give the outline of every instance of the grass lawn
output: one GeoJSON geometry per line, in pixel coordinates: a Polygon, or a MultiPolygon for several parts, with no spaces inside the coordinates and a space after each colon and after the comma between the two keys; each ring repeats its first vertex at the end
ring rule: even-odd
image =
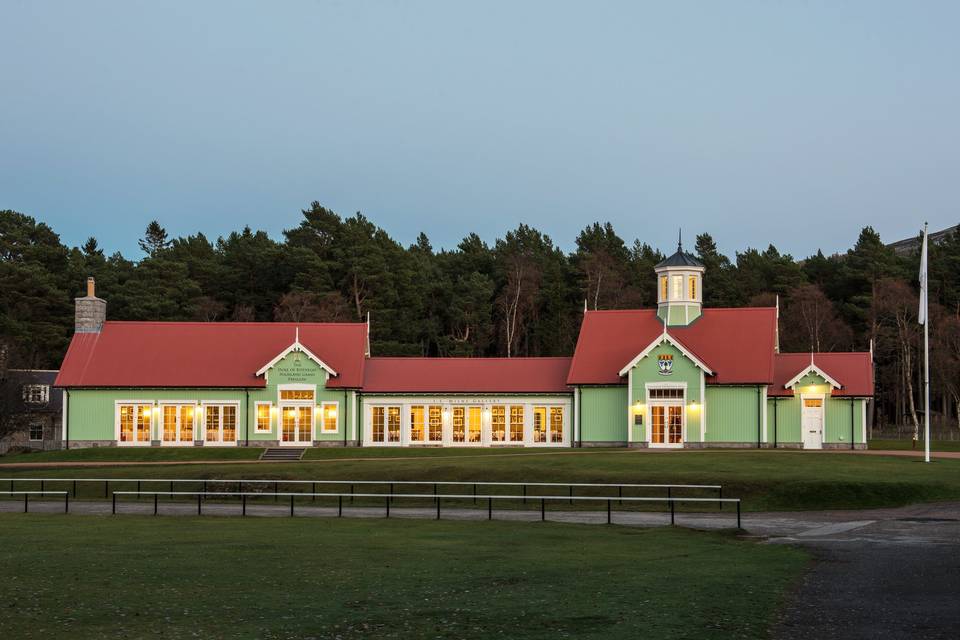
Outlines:
{"type": "MultiPolygon", "coordinates": [[[[911,439],[871,439],[868,444],[871,449],[882,450],[911,450],[914,448],[911,439]]],[[[960,451],[960,440],[932,440],[931,445],[931,451],[960,451]]],[[[917,442],[915,451],[923,451],[924,447],[923,440],[917,442]]]]}
{"type": "MultiPolygon", "coordinates": [[[[745,511],[865,508],[960,499],[960,460],[940,460],[928,465],[914,458],[789,451],[755,451],[717,450],[652,453],[622,449],[539,452],[483,450],[353,449],[313,449],[314,460],[297,463],[277,463],[67,468],[0,468],[0,477],[66,477],[166,478],[357,479],[382,480],[672,483],[723,484],[725,497],[741,497],[745,511]]],[[[102,497],[102,487],[90,490],[102,497]]],[[[17,489],[35,488],[24,482],[17,489]]],[[[0,482],[0,490],[9,486],[0,482]]]]}
{"type": "Polygon", "coordinates": [[[740,541],[729,534],[546,523],[254,519],[0,515],[3,538],[0,638],[345,638],[559,638],[763,638],[786,591],[808,565],[808,556],[799,549],[740,541]]]}

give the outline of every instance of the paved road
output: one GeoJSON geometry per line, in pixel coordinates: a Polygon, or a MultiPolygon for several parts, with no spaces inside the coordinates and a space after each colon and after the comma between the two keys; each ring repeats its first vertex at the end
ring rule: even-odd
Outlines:
{"type": "MultiPolygon", "coordinates": [[[[766,544],[799,544],[813,551],[818,560],[790,596],[773,636],[781,640],[881,639],[920,638],[931,640],[960,638],[960,503],[943,503],[894,509],[847,511],[767,513],[743,513],[742,525],[748,536],[760,537],[766,544]]],[[[698,514],[676,513],[677,525],[705,529],[731,528],[736,524],[735,512],[698,514]]],[[[665,526],[670,524],[669,513],[613,512],[613,523],[630,526],[665,526]]],[[[549,521],[598,524],[606,522],[606,512],[565,511],[554,505],[545,513],[549,521]]],[[[290,517],[289,502],[247,504],[247,516],[290,517]]],[[[484,520],[489,516],[485,505],[478,509],[446,508],[441,512],[444,520],[484,520]]],[[[71,513],[109,515],[112,509],[109,501],[77,501],[70,504],[71,513]]],[[[337,508],[298,502],[295,511],[297,517],[337,517],[337,508]]],[[[204,515],[234,518],[240,515],[240,504],[204,503],[204,515]]],[[[493,510],[494,520],[537,521],[542,517],[539,511],[493,510]]],[[[392,506],[390,516],[394,518],[435,518],[435,509],[392,506]]],[[[161,516],[196,515],[196,503],[159,503],[161,516]]],[[[153,513],[153,502],[133,502],[126,498],[119,503],[119,515],[153,513]]],[[[385,508],[344,506],[344,517],[384,518],[385,508]]],[[[30,512],[63,513],[63,501],[31,501],[30,512]]],[[[23,502],[1,500],[0,512],[23,511],[23,502]]]]}

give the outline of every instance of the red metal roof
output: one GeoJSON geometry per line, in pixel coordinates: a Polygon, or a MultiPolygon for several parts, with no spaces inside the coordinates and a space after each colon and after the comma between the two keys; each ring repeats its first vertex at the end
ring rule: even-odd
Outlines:
{"type": "Polygon", "coordinates": [[[516,358],[441,358],[384,357],[369,359],[365,366],[363,392],[388,393],[566,393],[570,391],[566,383],[571,357],[516,358]]]}
{"type": "MultiPolygon", "coordinates": [[[[757,307],[753,308],[709,308],[703,310],[702,316],[688,326],[668,328],[668,333],[713,370],[716,375],[707,377],[707,382],[713,384],[768,384],[772,382],[776,324],[776,308],[757,307]]],[[[623,383],[618,372],[663,332],[663,324],[654,309],[640,310],[592,311],[585,312],[567,383],[581,385],[623,383]]]]}
{"type": "MultiPolygon", "coordinates": [[[[818,352],[813,354],[813,363],[842,386],[842,389],[833,389],[832,395],[839,396],[872,397],[874,392],[873,370],[869,352],[818,352]]],[[[808,368],[811,362],[811,353],[783,353],[775,355],[775,370],[774,381],[767,395],[772,396],[793,396],[793,390],[784,389],[784,385],[800,373],[808,368]]]]}
{"type": "Polygon", "coordinates": [[[366,325],[361,323],[208,323],[186,322],[121,322],[107,321],[99,333],[80,333],[73,336],[55,384],[62,387],[263,387],[266,381],[254,373],[293,343],[299,327],[299,342],[338,373],[328,381],[328,388],[358,388],[362,385],[366,343],[366,325]]]}

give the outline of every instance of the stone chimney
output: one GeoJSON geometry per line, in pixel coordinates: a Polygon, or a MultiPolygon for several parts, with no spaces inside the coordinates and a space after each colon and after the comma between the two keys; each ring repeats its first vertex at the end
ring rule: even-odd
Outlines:
{"type": "Polygon", "coordinates": [[[87,296],[75,298],[75,333],[99,333],[106,318],[106,301],[95,296],[95,281],[93,277],[87,277],[87,296]]]}

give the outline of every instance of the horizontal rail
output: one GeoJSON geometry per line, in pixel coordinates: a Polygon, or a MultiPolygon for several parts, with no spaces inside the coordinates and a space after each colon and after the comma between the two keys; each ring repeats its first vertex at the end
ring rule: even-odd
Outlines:
{"type": "MultiPolygon", "coordinates": [[[[276,497],[372,497],[381,498],[388,497],[388,494],[378,493],[338,493],[280,492],[213,492],[191,491],[112,491],[113,495],[132,495],[197,496],[276,497]]],[[[481,499],[504,500],[542,500],[570,501],[570,496],[544,495],[526,495],[466,494],[431,494],[395,494],[393,498],[458,499],[481,499]]],[[[623,502],[709,502],[740,503],[741,499],[735,498],[658,497],[622,497],[623,502]]],[[[573,501],[621,501],[619,497],[589,496],[573,496],[573,501]]]]}
{"type": "Polygon", "coordinates": [[[28,513],[29,509],[29,499],[31,495],[38,495],[42,496],[51,495],[62,496],[64,501],[64,513],[69,513],[69,499],[70,495],[68,491],[53,490],[49,491],[40,490],[42,491],[0,491],[0,495],[23,496],[24,513],[28,513]]]}
{"type": "Polygon", "coordinates": [[[242,507],[242,516],[246,516],[247,498],[289,498],[289,511],[292,518],[295,514],[295,499],[308,497],[314,500],[318,498],[337,498],[338,517],[343,517],[343,498],[384,498],[386,518],[390,517],[391,502],[400,498],[409,499],[429,499],[434,503],[436,510],[436,519],[440,520],[442,500],[487,500],[488,521],[493,519],[493,504],[495,500],[540,501],[541,520],[546,521],[546,502],[554,501],[606,502],[607,525],[612,523],[612,505],[613,501],[669,503],[670,525],[675,525],[675,503],[736,503],[737,529],[741,528],[741,500],[737,498],[655,497],[625,497],[621,498],[592,496],[518,495],[439,494],[435,493],[427,494],[342,493],[314,492],[251,492],[143,491],[113,491],[112,496],[112,514],[117,514],[117,497],[122,496],[153,496],[154,516],[159,514],[159,496],[175,497],[180,496],[191,496],[197,498],[197,515],[202,515],[202,502],[205,497],[240,497],[242,507]]]}
{"type": "Polygon", "coordinates": [[[627,483],[575,483],[525,482],[450,481],[434,480],[417,481],[405,480],[337,480],[235,479],[219,479],[215,478],[201,479],[115,478],[0,478],[0,482],[129,482],[195,483],[210,482],[264,484],[282,483],[287,484],[344,484],[367,485],[373,484],[416,485],[505,486],[581,487],[628,488],[676,488],[699,489],[720,489],[723,485],[691,484],[649,484],[627,483]]]}

